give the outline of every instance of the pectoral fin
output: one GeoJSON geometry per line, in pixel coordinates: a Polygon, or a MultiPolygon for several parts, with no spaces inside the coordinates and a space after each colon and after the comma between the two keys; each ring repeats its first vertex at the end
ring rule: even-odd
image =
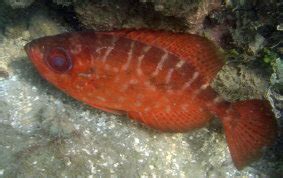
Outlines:
{"type": "Polygon", "coordinates": [[[103,111],[111,113],[117,115],[126,115],[126,112],[121,110],[114,109],[106,107],[103,107],[95,105],[94,107],[103,111]]]}

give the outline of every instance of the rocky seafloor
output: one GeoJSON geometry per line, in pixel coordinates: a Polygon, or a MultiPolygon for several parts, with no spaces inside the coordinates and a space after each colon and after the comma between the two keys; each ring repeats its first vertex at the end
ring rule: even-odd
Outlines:
{"type": "Polygon", "coordinates": [[[0,177],[209,177],[213,178],[224,177],[283,177],[283,141],[281,133],[272,147],[268,148],[262,158],[241,171],[237,171],[232,162],[221,126],[217,121],[211,123],[206,127],[192,132],[179,134],[163,133],[149,129],[126,118],[117,116],[97,110],[78,102],[52,86],[40,77],[23,50],[23,46],[33,39],[40,37],[64,32],[90,29],[99,30],[108,30],[126,28],[143,28],[160,29],[193,33],[197,33],[214,41],[225,54],[227,62],[214,81],[213,86],[224,98],[230,101],[258,98],[269,100],[279,124],[279,133],[282,132],[283,100],[282,26],[280,22],[283,2],[270,0],[265,2],[251,1],[186,0],[120,0],[116,1],[104,0],[83,1],[67,0],[5,0],[0,2],[0,177]]]}

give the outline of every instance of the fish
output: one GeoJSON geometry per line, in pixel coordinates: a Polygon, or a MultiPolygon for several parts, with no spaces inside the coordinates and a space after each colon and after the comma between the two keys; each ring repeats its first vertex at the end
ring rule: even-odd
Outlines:
{"type": "Polygon", "coordinates": [[[268,101],[256,99],[233,102],[227,101],[216,92],[210,85],[212,81],[225,63],[223,55],[214,43],[203,37],[193,34],[149,30],[145,29],[137,30],[121,30],[107,32],[86,31],[82,32],[69,32],[53,36],[48,36],[33,40],[24,46],[28,56],[41,76],[49,82],[70,96],[97,109],[119,115],[124,115],[151,128],[166,132],[188,132],[205,126],[214,118],[218,118],[222,123],[229,150],[235,167],[240,170],[261,157],[264,148],[273,144],[277,136],[277,123],[268,101]]]}

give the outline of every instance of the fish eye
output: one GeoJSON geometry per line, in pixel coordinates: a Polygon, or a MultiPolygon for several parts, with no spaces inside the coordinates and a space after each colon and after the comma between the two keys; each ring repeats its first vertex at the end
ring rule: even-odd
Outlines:
{"type": "Polygon", "coordinates": [[[63,73],[69,71],[72,67],[72,62],[70,57],[67,53],[63,48],[52,48],[48,53],[46,58],[46,62],[49,67],[56,72],[63,73]]]}

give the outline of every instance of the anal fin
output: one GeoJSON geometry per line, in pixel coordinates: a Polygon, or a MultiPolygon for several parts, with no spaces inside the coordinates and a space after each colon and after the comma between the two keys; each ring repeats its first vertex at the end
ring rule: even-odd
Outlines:
{"type": "Polygon", "coordinates": [[[121,110],[109,108],[96,105],[91,105],[94,107],[103,111],[111,113],[117,115],[126,115],[126,112],[121,110]]]}
{"type": "Polygon", "coordinates": [[[166,112],[129,112],[128,115],[129,118],[136,120],[143,123],[145,125],[158,130],[170,132],[184,132],[193,130],[199,128],[203,127],[212,117],[212,115],[205,111],[194,111],[191,110],[187,111],[173,111],[168,113],[166,112]]]}

